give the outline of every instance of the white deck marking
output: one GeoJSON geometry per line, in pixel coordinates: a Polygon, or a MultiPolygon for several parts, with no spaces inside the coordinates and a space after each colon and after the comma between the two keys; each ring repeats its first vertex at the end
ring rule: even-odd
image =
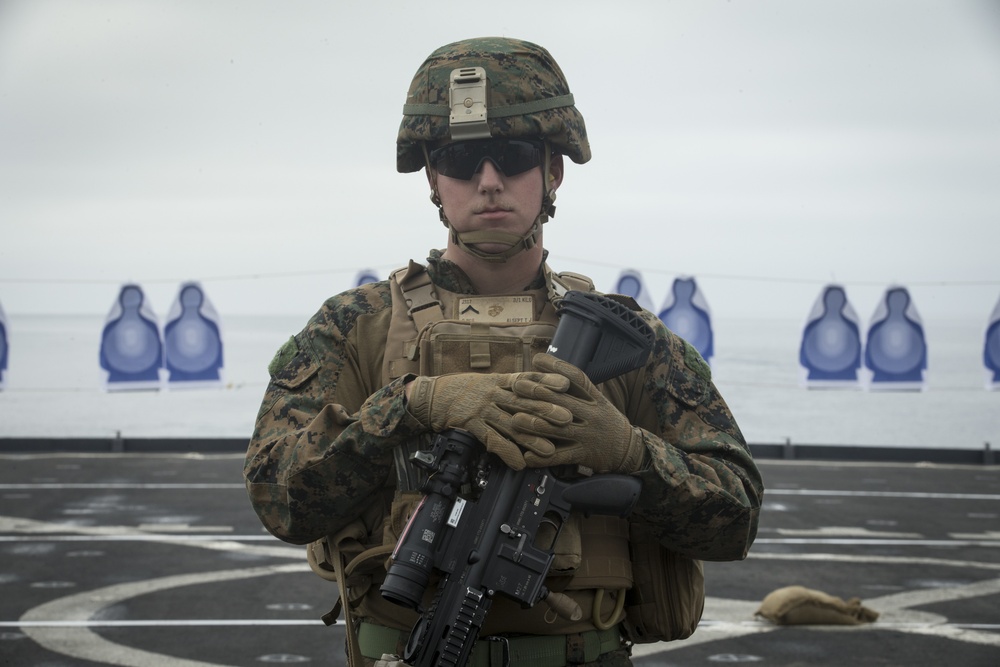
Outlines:
{"type": "Polygon", "coordinates": [[[135,597],[179,587],[289,573],[309,572],[308,564],[302,563],[179,575],[114,585],[57,599],[30,609],[21,616],[20,626],[26,635],[46,649],[66,656],[126,667],[138,667],[149,665],[168,667],[220,667],[219,663],[211,663],[182,659],[130,647],[110,641],[93,632],[89,620],[105,608],[135,597]],[[79,622],[83,625],[52,625],[56,622],[79,622]]]}

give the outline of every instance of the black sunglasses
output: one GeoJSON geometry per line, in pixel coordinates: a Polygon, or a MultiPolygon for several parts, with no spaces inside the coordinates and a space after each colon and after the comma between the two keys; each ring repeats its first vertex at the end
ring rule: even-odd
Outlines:
{"type": "Polygon", "coordinates": [[[510,177],[527,171],[541,165],[545,147],[543,142],[534,140],[511,139],[461,140],[433,150],[429,154],[429,163],[439,174],[452,178],[469,181],[480,169],[484,160],[489,160],[506,176],[510,177]]]}

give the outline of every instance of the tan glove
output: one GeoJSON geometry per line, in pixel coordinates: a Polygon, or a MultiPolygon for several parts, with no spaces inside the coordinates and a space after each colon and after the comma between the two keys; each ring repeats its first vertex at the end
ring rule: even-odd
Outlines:
{"type": "Polygon", "coordinates": [[[549,354],[537,354],[533,360],[533,367],[542,373],[541,380],[526,377],[517,380],[514,385],[515,393],[549,402],[555,407],[564,408],[564,412],[553,410],[544,415],[516,414],[513,419],[516,436],[533,435],[554,443],[555,451],[550,456],[539,450],[525,453],[526,466],[537,467],[570,464],[581,464],[598,473],[617,472],[630,473],[639,470],[643,463],[646,452],[640,431],[595,387],[582,370],[549,354]],[[561,383],[555,378],[565,378],[561,383]],[[561,419],[567,413],[569,418],[561,419]]]}
{"type": "Polygon", "coordinates": [[[478,439],[487,450],[497,455],[512,469],[519,470],[525,468],[524,449],[546,457],[555,451],[552,443],[534,434],[516,431],[513,426],[513,414],[563,421],[571,418],[566,410],[545,401],[534,400],[532,387],[551,392],[546,383],[553,379],[559,387],[565,385],[565,379],[554,376],[549,378],[540,373],[526,372],[510,374],[459,373],[433,377],[420,376],[415,379],[409,391],[407,407],[409,413],[430,431],[440,432],[450,428],[464,429],[478,439]],[[528,382],[521,394],[515,394],[511,388],[517,382],[528,382]]]}

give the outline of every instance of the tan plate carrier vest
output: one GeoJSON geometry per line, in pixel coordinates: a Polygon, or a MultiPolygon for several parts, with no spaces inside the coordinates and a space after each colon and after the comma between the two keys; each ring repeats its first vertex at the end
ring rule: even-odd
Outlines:
{"type": "MultiPolygon", "coordinates": [[[[701,616],[704,599],[702,564],[664,549],[644,525],[615,517],[586,517],[573,512],[554,543],[554,561],[545,585],[551,590],[570,596],[583,611],[579,619],[565,619],[543,602],[527,609],[498,595],[481,633],[567,634],[595,629],[602,630],[621,624],[629,640],[639,643],[685,638],[693,632],[701,616]]],[[[518,372],[529,369],[534,353],[546,351],[557,324],[555,305],[568,290],[594,291],[593,283],[587,277],[570,273],[555,274],[544,266],[546,287],[507,296],[480,296],[451,293],[433,284],[424,266],[411,261],[408,267],[393,272],[390,283],[393,305],[383,364],[383,384],[409,373],[432,376],[458,372],[518,372]]],[[[307,548],[310,565],[317,574],[338,583],[342,598],[324,620],[332,624],[343,609],[351,653],[356,650],[356,618],[407,631],[418,619],[416,612],[382,600],[379,591],[394,546],[421,494],[418,490],[425,474],[409,462],[409,455],[424,443],[418,441],[396,450],[397,486],[389,515],[361,517],[337,534],[312,543],[307,548]],[[366,529],[381,524],[382,531],[366,529]]],[[[427,603],[438,582],[433,577],[424,598],[427,603]]]]}

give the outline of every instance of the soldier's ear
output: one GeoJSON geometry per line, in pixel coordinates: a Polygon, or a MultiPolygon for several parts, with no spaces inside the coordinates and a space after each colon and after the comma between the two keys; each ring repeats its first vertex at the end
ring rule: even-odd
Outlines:
{"type": "Polygon", "coordinates": [[[550,157],[549,174],[549,180],[548,187],[552,190],[557,189],[561,184],[564,174],[564,163],[562,154],[555,153],[550,157]]]}

